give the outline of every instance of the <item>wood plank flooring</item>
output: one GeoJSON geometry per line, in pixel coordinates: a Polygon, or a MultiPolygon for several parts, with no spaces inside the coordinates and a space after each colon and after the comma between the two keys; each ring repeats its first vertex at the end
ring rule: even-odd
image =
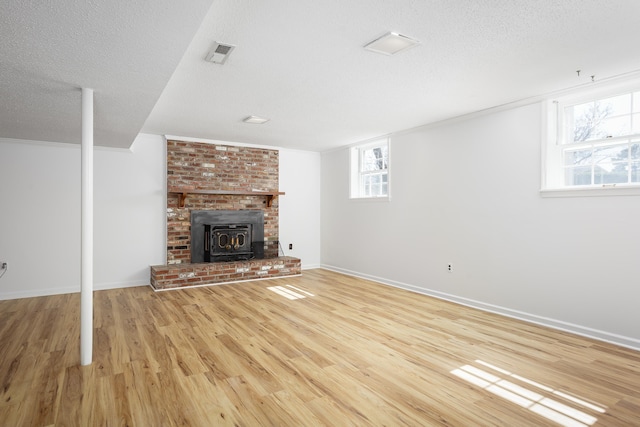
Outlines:
{"type": "Polygon", "coordinates": [[[640,353],[635,351],[467,308],[421,295],[322,270],[310,270],[299,277],[154,293],[148,286],[95,292],[94,364],[79,367],[79,294],[0,301],[0,426],[235,426],[426,426],[430,425],[471,426],[640,426],[640,353]]]}

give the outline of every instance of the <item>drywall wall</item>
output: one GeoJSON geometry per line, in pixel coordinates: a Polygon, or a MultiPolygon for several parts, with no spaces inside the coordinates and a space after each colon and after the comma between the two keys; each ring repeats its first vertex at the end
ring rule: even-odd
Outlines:
{"type": "MultiPolygon", "coordinates": [[[[10,268],[0,280],[0,299],[5,299],[74,292],[80,291],[80,149],[78,145],[22,140],[0,139],[0,261],[8,262],[10,268]]],[[[130,150],[95,148],[94,159],[94,288],[99,289],[144,285],[149,283],[149,266],[166,263],[166,142],[163,136],[139,134],[130,150]]],[[[280,186],[287,195],[280,197],[280,239],[295,245],[292,251],[283,245],[285,254],[302,258],[303,269],[320,266],[320,153],[292,150],[280,150],[280,186]]]]}
{"type": "Polygon", "coordinates": [[[17,297],[61,293],[79,290],[80,284],[80,148],[63,144],[53,145],[30,143],[12,140],[0,140],[0,181],[1,185],[0,228],[0,261],[8,262],[8,269],[0,281],[0,299],[17,297]]]}
{"type": "Polygon", "coordinates": [[[130,150],[116,150],[100,149],[96,151],[94,162],[94,277],[96,289],[114,288],[149,284],[150,265],[164,264],[166,259],[166,142],[163,136],[139,134],[130,150]]]}
{"type": "Polygon", "coordinates": [[[348,200],[349,164],[347,149],[322,153],[321,258],[324,267],[441,297],[466,304],[634,347],[640,349],[640,322],[638,272],[640,229],[637,225],[640,196],[544,198],[540,195],[541,105],[536,104],[407,132],[391,138],[391,199],[387,201],[348,200]]]}
{"type": "Polygon", "coordinates": [[[320,172],[321,158],[320,153],[287,149],[280,149],[279,154],[280,163],[279,168],[280,191],[287,193],[279,198],[279,211],[280,217],[279,238],[285,254],[300,258],[303,269],[316,268],[320,266],[320,172]],[[289,244],[293,244],[293,249],[289,250],[289,244]]]}
{"type": "MultiPolygon", "coordinates": [[[[9,269],[0,281],[0,299],[25,297],[80,291],[80,147],[76,145],[4,139],[0,141],[0,179],[3,189],[3,201],[0,210],[0,261],[8,261],[9,269]]],[[[163,264],[165,255],[165,160],[164,138],[150,135],[139,135],[130,150],[96,148],[94,155],[94,285],[96,289],[141,285],[149,283],[149,264],[163,264]]]]}

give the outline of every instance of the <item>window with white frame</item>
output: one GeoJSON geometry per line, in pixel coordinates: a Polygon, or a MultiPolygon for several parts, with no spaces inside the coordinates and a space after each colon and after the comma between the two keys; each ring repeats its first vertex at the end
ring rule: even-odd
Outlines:
{"type": "Polygon", "coordinates": [[[543,189],[598,189],[620,187],[632,188],[640,185],[640,84],[634,88],[601,89],[584,96],[565,97],[550,104],[548,142],[546,146],[545,171],[543,189]]]}
{"type": "Polygon", "coordinates": [[[384,198],[389,196],[389,140],[387,138],[371,142],[351,148],[351,198],[384,198]]]}

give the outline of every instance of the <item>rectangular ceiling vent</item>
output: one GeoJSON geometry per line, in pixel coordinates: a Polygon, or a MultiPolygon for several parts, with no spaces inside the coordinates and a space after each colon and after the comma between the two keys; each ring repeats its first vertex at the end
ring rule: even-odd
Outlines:
{"type": "Polygon", "coordinates": [[[236,47],[233,45],[215,42],[205,58],[206,61],[218,64],[223,64],[227,59],[232,51],[236,47]]]}

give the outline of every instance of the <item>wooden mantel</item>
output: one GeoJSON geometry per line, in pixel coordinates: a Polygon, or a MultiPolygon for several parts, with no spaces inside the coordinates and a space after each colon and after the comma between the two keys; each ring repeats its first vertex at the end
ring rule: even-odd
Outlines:
{"type": "Polygon", "coordinates": [[[192,189],[178,190],[175,189],[168,191],[168,194],[176,194],[180,195],[179,206],[181,208],[185,207],[185,200],[189,194],[225,195],[233,195],[244,196],[248,195],[253,196],[266,196],[267,206],[271,208],[274,197],[275,199],[280,195],[285,195],[285,192],[256,191],[242,190],[237,191],[223,190],[214,190],[192,189]]]}

